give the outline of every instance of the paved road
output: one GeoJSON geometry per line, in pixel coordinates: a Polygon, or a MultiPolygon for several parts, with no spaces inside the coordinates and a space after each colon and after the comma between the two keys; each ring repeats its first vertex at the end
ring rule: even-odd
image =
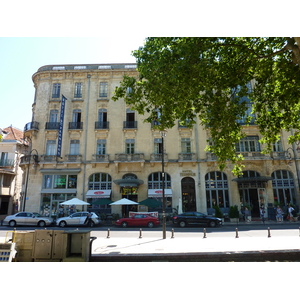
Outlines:
{"type": "MultiPolygon", "coordinates": [[[[189,227],[181,228],[168,225],[166,233],[168,238],[172,237],[172,233],[175,238],[176,237],[203,237],[206,231],[207,237],[237,237],[257,237],[272,236],[281,237],[293,236],[295,237],[300,235],[300,228],[298,223],[285,223],[279,224],[273,223],[275,224],[242,224],[234,225],[230,224],[215,228],[193,227],[189,227]],[[171,232],[174,228],[174,233],[171,232]]],[[[133,238],[141,236],[147,238],[162,238],[162,228],[161,226],[154,228],[143,228],[140,233],[140,227],[128,228],[120,228],[113,225],[109,226],[105,225],[105,226],[91,228],[91,236],[101,237],[105,237],[109,236],[115,238],[124,238],[126,237],[133,238]]],[[[6,233],[14,229],[6,226],[0,226],[0,237],[5,237],[6,233]]],[[[43,229],[38,227],[31,227],[19,226],[15,228],[18,231],[33,231],[36,229],[43,229]]],[[[61,228],[53,226],[46,229],[61,230],[74,230],[76,227],[61,228]]]]}

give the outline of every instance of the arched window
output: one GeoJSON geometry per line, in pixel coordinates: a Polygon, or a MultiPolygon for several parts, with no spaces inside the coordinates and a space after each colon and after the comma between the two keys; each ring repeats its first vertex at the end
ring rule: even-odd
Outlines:
{"type": "MultiPolygon", "coordinates": [[[[157,172],[150,174],[148,177],[148,189],[162,189],[162,172],[157,172]]],[[[165,185],[164,188],[167,189],[171,189],[171,177],[169,174],[165,173],[165,176],[164,181],[165,185]]]]}
{"type": "Polygon", "coordinates": [[[105,173],[96,173],[89,176],[88,189],[91,190],[111,190],[112,182],[111,176],[109,174],[105,173]]]}
{"type": "Polygon", "coordinates": [[[213,171],[206,174],[205,176],[206,194],[207,208],[213,208],[214,205],[219,205],[219,207],[229,207],[229,198],[228,185],[227,176],[225,173],[217,171],[213,171]]]}
{"type": "Polygon", "coordinates": [[[271,175],[273,179],[272,181],[274,197],[274,200],[282,205],[287,205],[290,203],[295,203],[295,191],[293,174],[289,171],[285,170],[276,170],[271,175]]]}

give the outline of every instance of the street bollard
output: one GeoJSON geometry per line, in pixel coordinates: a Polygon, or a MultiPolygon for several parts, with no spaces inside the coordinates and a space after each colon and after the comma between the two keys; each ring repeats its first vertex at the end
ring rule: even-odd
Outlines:
{"type": "Polygon", "coordinates": [[[172,233],[171,238],[174,238],[174,228],[172,228],[172,233]]]}
{"type": "Polygon", "coordinates": [[[110,238],[110,229],[108,229],[107,234],[107,238],[110,238]]]}
{"type": "Polygon", "coordinates": [[[140,228],[139,234],[139,238],[142,238],[142,229],[140,228]]]}
{"type": "Polygon", "coordinates": [[[204,233],[203,238],[206,238],[206,228],[204,228],[204,233]]]}
{"type": "Polygon", "coordinates": [[[268,238],[270,238],[271,237],[270,228],[268,226],[268,238]]]}
{"type": "Polygon", "coordinates": [[[235,238],[239,238],[238,232],[238,228],[236,228],[236,234],[235,238]]]}

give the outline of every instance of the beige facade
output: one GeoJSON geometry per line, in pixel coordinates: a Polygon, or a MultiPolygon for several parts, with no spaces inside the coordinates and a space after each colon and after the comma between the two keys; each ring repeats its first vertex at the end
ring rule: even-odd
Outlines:
{"type": "Polygon", "coordinates": [[[22,187],[23,173],[22,169],[19,166],[20,160],[26,150],[27,146],[25,141],[23,139],[23,131],[20,130],[11,126],[6,128],[0,129],[0,134],[2,137],[2,141],[0,141],[0,221],[4,219],[8,215],[12,214],[16,212],[20,209],[20,203],[22,187]]]}
{"type": "MultiPolygon", "coordinates": [[[[281,144],[274,145],[274,152],[269,155],[261,154],[262,147],[258,142],[260,136],[256,125],[245,127],[248,137],[240,145],[238,150],[245,155],[245,177],[237,180],[233,175],[229,165],[222,173],[218,169],[215,158],[204,150],[209,134],[198,122],[192,129],[177,124],[162,137],[158,130],[154,130],[151,124],[143,122],[146,116],[139,115],[128,107],[122,99],[115,102],[111,100],[114,90],[125,74],[132,77],[137,74],[134,64],[113,64],[109,65],[66,65],[41,67],[32,77],[36,91],[33,107],[33,120],[25,126],[25,135],[31,139],[31,154],[39,156],[37,162],[32,155],[30,163],[28,157],[23,159],[21,166],[29,172],[26,193],[25,206],[27,211],[50,212],[57,215],[59,208],[59,203],[74,197],[93,203],[103,195],[114,202],[124,197],[139,202],[156,194],[155,198],[161,201],[162,142],[164,142],[165,191],[168,205],[167,212],[182,205],[183,210],[195,210],[207,213],[215,203],[225,209],[232,205],[239,205],[243,202],[253,205],[253,214],[258,214],[259,205],[269,206],[275,200],[285,205],[291,202],[298,205],[298,188],[297,161],[294,156],[299,154],[296,148],[288,148],[286,133],[282,133],[281,144]],[[62,95],[66,97],[60,158],[56,156],[59,136],[59,127],[62,99],[62,95]],[[93,198],[87,195],[89,190],[97,191],[93,198]],[[107,196],[104,191],[109,191],[107,196]]],[[[124,208],[117,206],[112,208],[112,213],[125,213],[124,208]]],[[[143,211],[149,208],[138,205],[137,210],[143,211]]],[[[106,212],[111,208],[107,205],[106,212]]],[[[89,208],[101,208],[95,206],[89,208]]]]}

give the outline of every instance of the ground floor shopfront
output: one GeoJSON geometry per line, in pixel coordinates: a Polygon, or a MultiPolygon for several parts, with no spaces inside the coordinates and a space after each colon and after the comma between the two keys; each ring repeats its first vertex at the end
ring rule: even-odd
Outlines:
{"type": "Polygon", "coordinates": [[[130,211],[162,211],[162,206],[150,207],[143,205],[137,205],[132,207],[110,206],[111,202],[124,198],[139,202],[149,198],[156,199],[162,203],[163,191],[166,202],[166,213],[174,213],[185,211],[198,211],[211,214],[215,205],[228,210],[232,205],[236,205],[240,208],[243,203],[251,207],[253,216],[259,216],[259,209],[262,205],[266,208],[271,204],[287,205],[291,203],[297,205],[298,179],[291,170],[281,169],[275,169],[269,176],[260,171],[245,170],[242,178],[235,178],[229,170],[222,171],[212,170],[202,165],[200,171],[197,167],[186,169],[169,165],[163,179],[162,172],[158,169],[145,168],[138,171],[133,170],[119,172],[115,172],[113,168],[86,168],[85,174],[81,168],[60,170],[47,168],[30,171],[25,211],[39,212],[44,215],[55,216],[67,215],[77,210],[87,209],[107,214],[116,213],[121,216],[126,215],[130,211]],[[88,207],[63,207],[61,203],[75,197],[91,203],[88,207]]]}

